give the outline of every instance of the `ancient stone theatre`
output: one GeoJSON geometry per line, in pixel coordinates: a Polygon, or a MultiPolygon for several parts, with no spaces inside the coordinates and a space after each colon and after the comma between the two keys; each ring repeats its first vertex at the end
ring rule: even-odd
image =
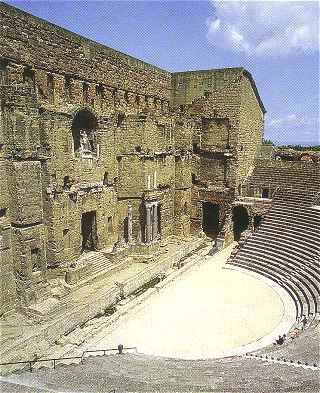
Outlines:
{"type": "MultiPolygon", "coordinates": [[[[101,314],[154,280],[161,281],[169,270],[181,268],[191,254],[209,248],[212,255],[235,243],[228,265],[249,270],[275,282],[290,295],[296,317],[318,315],[319,293],[317,267],[319,263],[320,183],[318,158],[289,160],[276,153],[272,146],[263,145],[265,108],[252,75],[243,67],[176,72],[169,72],[85,38],[0,2],[0,242],[1,290],[0,313],[11,330],[3,342],[3,360],[20,360],[14,354],[17,343],[30,338],[37,325],[37,353],[40,357],[60,337],[92,318],[101,314]],[[10,321],[14,314],[29,320],[22,334],[10,321]],[[59,310],[67,310],[68,306],[72,312],[62,315],[59,310]],[[78,295],[84,302],[73,302],[78,295]]],[[[25,358],[33,356],[35,351],[26,347],[25,358]]]]}

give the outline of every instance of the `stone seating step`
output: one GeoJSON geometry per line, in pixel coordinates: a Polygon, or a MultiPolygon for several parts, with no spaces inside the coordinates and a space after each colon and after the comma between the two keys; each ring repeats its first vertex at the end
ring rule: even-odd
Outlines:
{"type": "MultiPolygon", "coordinates": [[[[309,281],[316,293],[320,295],[319,281],[317,276],[304,267],[303,269],[295,264],[292,259],[287,259],[281,258],[281,254],[278,259],[277,257],[270,258],[270,250],[268,254],[267,260],[268,258],[269,263],[273,263],[270,260],[275,264],[281,269],[282,268],[293,276],[299,274],[301,279],[305,279],[309,281]]],[[[247,249],[249,254],[256,254],[256,249],[248,246],[247,249]]],[[[263,256],[264,254],[259,251],[258,254],[263,256]]],[[[242,255],[241,253],[238,255],[242,255]]]]}
{"type": "Polygon", "coordinates": [[[283,205],[279,204],[275,204],[270,208],[269,213],[275,216],[277,215],[285,218],[289,220],[292,219],[300,219],[304,224],[304,221],[319,222],[320,216],[319,211],[312,209],[311,207],[305,208],[298,207],[294,204],[291,205],[287,203],[283,205]]]}
{"type": "MultiPolygon", "coordinates": [[[[294,262],[298,262],[303,265],[309,260],[313,261],[314,254],[304,252],[304,250],[296,251],[296,247],[295,249],[290,242],[285,249],[285,246],[280,246],[278,242],[276,242],[273,238],[269,238],[261,237],[262,238],[255,237],[254,241],[248,242],[243,246],[246,247],[248,243],[248,245],[255,245],[255,247],[259,249],[269,250],[275,250],[285,256],[289,254],[289,259],[294,258],[294,262]],[[287,251],[290,246],[291,253],[287,251]]],[[[317,265],[314,261],[313,267],[313,271],[317,270],[317,265]]],[[[309,265],[312,266],[312,261],[309,265]]],[[[308,262],[306,265],[309,266],[308,262]]]]}
{"type": "Polygon", "coordinates": [[[307,220],[309,221],[310,220],[315,222],[319,222],[320,216],[318,210],[315,210],[310,207],[301,209],[297,209],[296,206],[297,205],[291,206],[287,204],[282,205],[278,204],[271,206],[270,211],[268,212],[273,214],[270,216],[275,215],[282,216],[289,219],[291,218],[293,219],[298,218],[303,222],[307,220]]]}
{"type": "Polygon", "coordinates": [[[283,208],[282,208],[278,205],[276,205],[269,210],[269,215],[268,213],[267,217],[276,217],[274,218],[282,217],[290,221],[291,220],[300,220],[302,224],[311,222],[312,223],[318,223],[320,220],[320,215],[318,211],[310,208],[306,209],[299,209],[299,211],[295,211],[292,209],[287,205],[283,208]]]}
{"type": "Polygon", "coordinates": [[[267,242],[261,242],[260,239],[254,239],[254,242],[248,242],[239,250],[240,254],[245,252],[248,249],[260,251],[261,252],[262,250],[265,254],[278,257],[273,259],[280,259],[280,262],[287,263],[289,265],[293,264],[297,269],[304,269],[316,279],[320,278],[320,273],[318,272],[316,264],[306,264],[306,258],[296,253],[292,253],[288,252],[284,249],[279,247],[271,241],[267,242]]]}
{"type": "Polygon", "coordinates": [[[264,222],[261,227],[261,229],[267,229],[271,231],[277,232],[284,233],[284,231],[290,235],[295,239],[300,239],[303,241],[311,243],[313,247],[318,248],[316,249],[320,250],[319,240],[318,236],[312,234],[307,232],[307,227],[305,227],[305,231],[302,233],[297,232],[294,228],[292,229],[282,224],[268,223],[264,222]]]}
{"type": "Polygon", "coordinates": [[[277,229],[271,229],[268,227],[262,227],[255,231],[255,235],[252,236],[253,239],[259,238],[261,241],[268,242],[282,242],[283,245],[287,245],[287,247],[291,247],[296,250],[297,248],[301,250],[301,252],[305,253],[306,258],[317,258],[320,254],[320,250],[313,248],[314,242],[310,241],[306,239],[301,235],[303,237],[297,238],[293,238],[291,234],[277,229]]]}
{"type": "Polygon", "coordinates": [[[292,253],[296,253],[298,255],[302,254],[305,255],[305,258],[311,258],[315,257],[315,253],[313,249],[303,247],[299,244],[298,246],[295,242],[290,242],[291,238],[290,240],[285,239],[285,241],[281,240],[280,240],[278,236],[276,237],[271,234],[267,232],[260,231],[256,230],[258,231],[255,231],[254,241],[258,243],[264,244],[271,243],[276,247],[282,249],[288,250],[288,246],[286,243],[288,240],[292,253]]]}
{"type": "MultiPolygon", "coordinates": [[[[267,226],[262,226],[258,229],[257,233],[259,233],[259,236],[264,236],[266,235],[281,239],[286,243],[284,244],[290,244],[293,242],[301,247],[306,249],[311,250],[314,248],[315,242],[305,238],[305,236],[294,233],[294,237],[292,236],[292,232],[286,232],[282,231],[276,227],[266,225],[267,226]]],[[[318,253],[320,251],[316,246],[315,249],[315,253],[318,253]]]]}
{"type": "Polygon", "coordinates": [[[247,265],[254,266],[259,267],[257,268],[267,272],[271,275],[273,275],[283,282],[294,287],[299,299],[301,300],[302,306],[302,313],[308,315],[315,312],[316,306],[313,298],[310,294],[310,299],[307,294],[305,289],[300,282],[295,282],[289,277],[284,277],[283,272],[280,267],[279,269],[270,266],[268,262],[256,256],[253,259],[248,256],[238,256],[237,260],[246,262],[247,265]]]}
{"type": "MultiPolygon", "coordinates": [[[[306,259],[306,257],[303,250],[297,251],[293,248],[286,248],[283,246],[279,246],[279,244],[272,239],[266,240],[258,235],[251,240],[249,240],[243,245],[242,250],[246,250],[246,247],[252,246],[258,249],[262,249],[268,251],[270,250],[271,253],[280,253],[284,257],[293,258],[298,261],[304,262],[306,259]]],[[[309,258],[311,258],[316,255],[310,253],[309,258]]]]}
{"type": "Polygon", "coordinates": [[[250,248],[249,246],[244,250],[240,250],[244,252],[239,252],[239,256],[244,255],[258,255],[262,258],[280,267],[281,268],[282,266],[284,270],[289,272],[291,275],[295,276],[296,274],[300,274],[302,279],[304,277],[309,280],[311,285],[315,288],[316,292],[320,293],[318,283],[318,277],[310,271],[304,267],[302,269],[301,264],[299,267],[295,264],[293,260],[282,258],[281,255],[274,254],[270,252],[264,253],[254,247],[250,248]]]}
{"type": "Polygon", "coordinates": [[[253,393],[265,391],[271,393],[289,391],[293,386],[302,392],[305,384],[303,381],[307,380],[309,389],[316,389],[318,385],[318,374],[312,370],[299,367],[292,367],[245,358],[232,358],[192,361],[162,358],[140,354],[124,354],[122,355],[112,355],[85,359],[83,364],[59,367],[55,370],[35,370],[31,377],[44,389],[48,386],[52,390],[61,391],[61,387],[68,391],[83,391],[88,392],[109,391],[115,388],[120,391],[150,392],[169,391],[181,392],[212,391],[213,385],[217,392],[246,391],[253,393]]]}

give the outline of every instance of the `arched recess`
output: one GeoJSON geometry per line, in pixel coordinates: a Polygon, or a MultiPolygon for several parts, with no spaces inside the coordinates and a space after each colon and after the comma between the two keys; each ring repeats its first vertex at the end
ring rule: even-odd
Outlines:
{"type": "Polygon", "coordinates": [[[96,135],[98,122],[96,116],[90,111],[86,109],[82,109],[75,114],[72,124],[73,149],[76,156],[91,155],[97,153],[97,144],[96,135]]]}
{"type": "Polygon", "coordinates": [[[217,237],[219,230],[219,215],[220,209],[218,204],[214,204],[210,202],[203,202],[202,207],[202,226],[203,230],[206,234],[208,236],[214,239],[217,237]]]}
{"type": "Polygon", "coordinates": [[[249,224],[249,216],[246,208],[242,206],[235,206],[233,210],[233,218],[232,216],[233,222],[233,228],[234,240],[238,241],[241,237],[241,233],[248,228],[249,224]]]}

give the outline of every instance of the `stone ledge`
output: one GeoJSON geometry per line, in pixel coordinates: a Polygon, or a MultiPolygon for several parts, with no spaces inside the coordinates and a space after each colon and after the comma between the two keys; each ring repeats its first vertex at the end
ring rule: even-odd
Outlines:
{"type": "MultiPolygon", "coordinates": [[[[33,358],[36,352],[38,358],[47,353],[58,338],[72,331],[81,325],[98,315],[103,314],[105,310],[118,302],[120,293],[118,287],[112,284],[107,287],[101,287],[96,291],[89,293],[87,298],[82,299],[82,304],[76,301],[73,308],[71,302],[64,298],[65,304],[61,304],[62,311],[60,315],[50,316],[50,320],[34,326],[32,333],[28,333],[24,336],[20,335],[18,340],[12,340],[4,342],[1,349],[1,362],[18,361],[33,358]],[[66,304],[69,307],[65,308],[66,304]]],[[[122,282],[125,287],[125,294],[127,295],[133,292],[158,274],[162,271],[166,271],[182,258],[195,250],[204,243],[203,239],[197,238],[187,244],[183,244],[170,256],[161,261],[152,264],[152,269],[146,264],[147,268],[142,272],[143,276],[138,278],[139,274],[130,277],[122,282]],[[145,274],[146,269],[148,274],[145,274]]],[[[117,281],[115,276],[114,281],[117,281]]]]}

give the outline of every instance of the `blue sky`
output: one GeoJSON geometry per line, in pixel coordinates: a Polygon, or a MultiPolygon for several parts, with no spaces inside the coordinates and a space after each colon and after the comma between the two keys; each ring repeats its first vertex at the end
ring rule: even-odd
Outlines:
{"type": "Polygon", "coordinates": [[[279,143],[320,144],[319,137],[319,8],[318,2],[278,1],[222,1],[168,1],[6,1],[8,3],[70,30],[170,71],[179,71],[225,67],[242,66],[252,73],[263,101],[267,110],[265,132],[265,137],[279,143]]]}

